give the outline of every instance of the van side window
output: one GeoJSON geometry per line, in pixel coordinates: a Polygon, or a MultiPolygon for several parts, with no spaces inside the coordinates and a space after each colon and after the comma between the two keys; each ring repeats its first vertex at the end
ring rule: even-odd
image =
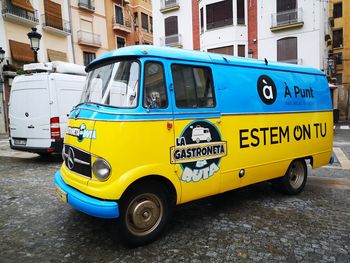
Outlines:
{"type": "Polygon", "coordinates": [[[172,73],[175,93],[176,101],[176,106],[179,108],[212,108],[216,105],[212,81],[211,72],[210,68],[204,67],[199,67],[186,65],[172,64],[172,73]]]}
{"type": "Polygon", "coordinates": [[[156,109],[167,108],[168,105],[166,91],[163,65],[158,62],[148,62],[145,64],[144,81],[144,85],[143,106],[146,108],[156,109]]]}

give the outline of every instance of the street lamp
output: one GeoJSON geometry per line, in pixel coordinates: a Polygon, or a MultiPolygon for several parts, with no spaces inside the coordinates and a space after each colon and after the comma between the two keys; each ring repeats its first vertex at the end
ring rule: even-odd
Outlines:
{"type": "Polygon", "coordinates": [[[5,51],[1,48],[3,47],[0,47],[0,63],[2,63],[4,59],[5,55],[5,51]]]}
{"type": "Polygon", "coordinates": [[[30,40],[31,48],[33,49],[34,53],[34,59],[37,64],[38,61],[37,56],[37,52],[39,49],[40,44],[40,40],[42,36],[40,33],[38,33],[36,28],[32,28],[32,31],[27,34],[27,35],[30,40]]]}

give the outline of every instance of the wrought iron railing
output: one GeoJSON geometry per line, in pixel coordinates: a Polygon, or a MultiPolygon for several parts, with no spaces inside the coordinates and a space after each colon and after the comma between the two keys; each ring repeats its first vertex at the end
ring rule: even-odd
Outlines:
{"type": "Polygon", "coordinates": [[[96,46],[101,46],[101,36],[98,34],[81,30],[79,30],[78,32],[77,30],[78,38],[78,43],[83,44],[91,45],[96,46]]]}
{"type": "Polygon", "coordinates": [[[93,0],[79,0],[78,2],[78,6],[82,8],[83,8],[94,11],[95,9],[95,1],[93,0]]]}
{"type": "Polygon", "coordinates": [[[42,20],[42,26],[45,27],[51,27],[65,32],[70,34],[71,32],[70,22],[59,17],[47,14],[42,14],[41,18],[42,20]]]}
{"type": "Polygon", "coordinates": [[[2,4],[2,13],[3,15],[7,14],[11,14],[18,17],[28,20],[29,20],[35,23],[39,23],[38,15],[38,11],[36,10],[35,10],[32,12],[6,3],[6,1],[3,1],[2,4]]]}

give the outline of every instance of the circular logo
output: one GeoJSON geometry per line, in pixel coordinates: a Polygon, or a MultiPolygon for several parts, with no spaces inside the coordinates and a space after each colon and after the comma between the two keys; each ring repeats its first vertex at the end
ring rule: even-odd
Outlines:
{"type": "Polygon", "coordinates": [[[257,83],[257,87],[258,93],[261,99],[265,104],[269,105],[273,104],[276,100],[277,96],[277,90],[274,82],[269,76],[265,75],[261,75],[258,80],[257,83]]]}
{"type": "Polygon", "coordinates": [[[71,170],[72,170],[74,166],[74,162],[75,156],[73,148],[70,147],[68,151],[67,164],[68,168],[71,170]]]}
{"type": "Polygon", "coordinates": [[[219,170],[219,163],[221,158],[226,155],[226,142],[222,141],[220,133],[214,125],[208,121],[193,121],[186,127],[180,136],[176,140],[176,146],[172,148],[172,163],[180,164],[183,171],[180,179],[187,182],[196,182],[207,179],[219,170]]]}
{"type": "Polygon", "coordinates": [[[25,112],[25,117],[29,117],[29,113],[27,112],[25,112]]]}

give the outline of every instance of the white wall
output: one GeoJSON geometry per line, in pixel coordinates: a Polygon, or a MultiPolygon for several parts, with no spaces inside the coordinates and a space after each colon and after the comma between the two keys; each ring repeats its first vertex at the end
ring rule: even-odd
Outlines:
{"type": "Polygon", "coordinates": [[[272,61],[277,61],[277,40],[286,37],[297,37],[297,51],[299,64],[313,67],[323,69],[325,57],[325,43],[324,39],[327,23],[328,5],[327,1],[311,0],[298,0],[298,4],[297,8],[302,8],[302,17],[304,24],[301,28],[295,28],[272,32],[270,29],[272,20],[271,15],[276,13],[276,1],[266,0],[258,0],[257,20],[258,26],[258,55],[260,60],[265,58],[272,61]]]}
{"type": "Polygon", "coordinates": [[[203,51],[207,51],[208,49],[234,45],[234,55],[238,55],[238,45],[246,45],[245,51],[247,57],[248,47],[248,32],[247,26],[248,22],[247,1],[245,1],[245,25],[237,25],[237,14],[236,1],[232,0],[233,10],[233,25],[218,28],[207,30],[206,27],[206,10],[205,6],[209,4],[216,3],[222,0],[202,0],[199,4],[199,10],[203,7],[203,14],[204,32],[200,34],[200,49],[203,51]]]}
{"type": "Polygon", "coordinates": [[[159,46],[164,46],[165,28],[164,20],[168,17],[173,16],[178,16],[178,33],[181,34],[181,44],[184,49],[193,49],[193,44],[192,21],[192,0],[179,0],[179,4],[180,8],[178,10],[172,11],[165,13],[160,13],[161,3],[162,0],[152,1],[153,25],[153,37],[154,45],[159,46]]]}

